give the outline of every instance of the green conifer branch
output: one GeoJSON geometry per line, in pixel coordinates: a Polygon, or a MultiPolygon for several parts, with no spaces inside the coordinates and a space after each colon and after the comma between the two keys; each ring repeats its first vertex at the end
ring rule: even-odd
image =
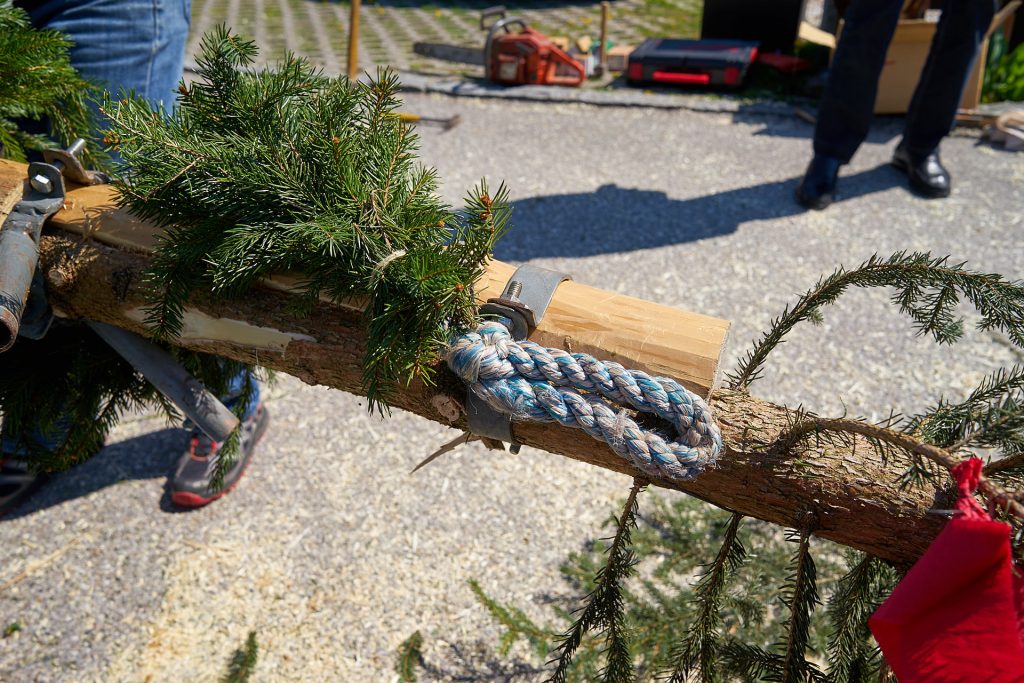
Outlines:
{"type": "Polygon", "coordinates": [[[999,275],[966,270],[963,263],[950,264],[949,257],[934,258],[928,253],[898,252],[886,259],[875,255],[851,271],[841,267],[832,274],[822,278],[791,307],[787,307],[771,324],[729,377],[733,388],[745,389],[758,378],[769,355],[799,322],[821,323],[821,307],[834,303],[849,287],[891,287],[895,289],[892,300],[902,312],[911,318],[918,333],[931,335],[936,342],[945,345],[959,340],[963,333],[962,320],[955,315],[961,296],[972,303],[982,315],[977,327],[982,330],[1001,330],[1017,347],[1024,347],[1024,285],[1019,281],[1006,281],[999,275]]]}
{"type": "Polygon", "coordinates": [[[468,583],[476,598],[490,614],[505,630],[501,637],[499,648],[499,655],[506,656],[515,642],[521,638],[526,640],[538,656],[544,656],[549,652],[550,646],[556,637],[555,632],[547,628],[539,626],[520,609],[510,605],[503,605],[487,594],[475,579],[470,579],[468,583]]]}
{"type": "Polygon", "coordinates": [[[897,573],[875,557],[861,553],[851,554],[851,568],[839,581],[828,602],[827,611],[831,629],[828,645],[829,665],[827,676],[828,683],[872,683],[878,676],[882,657],[868,627],[868,619],[899,581],[897,573]]]}
{"type": "Polygon", "coordinates": [[[674,664],[669,683],[686,683],[695,671],[702,683],[716,683],[722,679],[718,659],[720,648],[721,605],[725,597],[728,583],[746,559],[746,551],[739,537],[739,530],[743,516],[734,512],[728,522],[721,546],[714,560],[705,570],[694,590],[698,606],[698,614],[691,624],[686,637],[672,655],[674,664]]]}
{"type": "Polygon", "coordinates": [[[607,562],[597,575],[595,589],[588,595],[576,621],[562,637],[551,660],[558,663],[548,682],[553,683],[566,683],[573,658],[588,631],[599,628],[604,630],[605,640],[603,655],[605,662],[599,678],[606,683],[626,683],[633,680],[634,668],[630,651],[623,602],[623,582],[632,574],[636,559],[631,547],[631,534],[636,525],[637,497],[647,483],[635,478],[631,490],[618,520],[616,532],[608,551],[607,562]]]}
{"type": "Polygon", "coordinates": [[[66,147],[77,137],[85,138],[88,144],[81,157],[84,163],[95,166],[104,164],[107,156],[102,153],[96,133],[99,128],[89,99],[98,97],[100,88],[79,76],[70,63],[69,50],[72,43],[57,30],[38,30],[31,27],[28,14],[23,10],[5,3],[0,3],[0,157],[25,162],[29,153],[57,146],[66,147]],[[49,123],[49,134],[26,132],[22,124],[26,121],[36,121],[42,126],[49,123]]]}
{"type": "Polygon", "coordinates": [[[810,533],[805,529],[796,537],[798,548],[793,560],[792,573],[783,591],[783,598],[789,608],[789,615],[785,627],[786,639],[783,645],[783,658],[781,662],[781,675],[779,679],[782,683],[801,683],[805,681],[823,679],[822,675],[815,665],[807,661],[806,657],[812,612],[820,602],[816,582],[816,566],[810,551],[810,533]]]}
{"type": "Polygon", "coordinates": [[[422,650],[423,638],[421,632],[417,630],[399,646],[398,654],[395,669],[401,683],[415,683],[417,679],[416,670],[421,664],[423,660],[422,650]]]}
{"type": "Polygon", "coordinates": [[[184,309],[193,291],[204,288],[223,298],[241,295],[262,278],[284,270],[305,275],[303,299],[308,306],[322,295],[336,301],[366,298],[369,333],[364,380],[372,406],[384,409],[389,390],[417,378],[430,382],[450,336],[473,325],[477,319],[472,285],[483,273],[488,256],[507,225],[510,211],[504,186],[491,196],[484,182],[470,193],[463,210],[455,212],[437,197],[437,173],[416,163],[417,136],[396,117],[398,81],[384,70],[368,85],[324,76],[303,59],[290,56],[272,69],[252,69],[257,47],[221,27],[203,37],[197,82],[181,86],[177,109],[153,112],[145,100],[131,96],[104,101],[103,110],[111,119],[110,138],[130,168],[118,179],[123,202],[137,215],[164,228],[148,277],[154,291],[147,320],[157,337],[171,339],[180,331],[184,309]]]}
{"type": "Polygon", "coordinates": [[[941,400],[933,407],[909,421],[906,430],[931,444],[955,452],[968,447],[998,449],[1001,455],[1009,457],[991,462],[986,469],[987,474],[1015,469],[1023,465],[1021,454],[1024,450],[1024,366],[1017,365],[1009,369],[1001,369],[989,375],[962,402],[952,403],[941,400]]]}
{"type": "Polygon", "coordinates": [[[258,659],[259,650],[255,631],[250,631],[243,647],[234,653],[227,672],[220,680],[221,683],[247,683],[251,677],[258,659]]]}

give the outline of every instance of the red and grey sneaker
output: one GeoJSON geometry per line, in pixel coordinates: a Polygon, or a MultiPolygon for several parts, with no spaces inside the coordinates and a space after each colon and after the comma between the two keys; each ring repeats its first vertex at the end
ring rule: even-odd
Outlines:
{"type": "Polygon", "coordinates": [[[250,462],[255,446],[266,430],[269,419],[267,410],[260,404],[251,416],[242,421],[238,456],[232,466],[225,474],[221,488],[212,488],[211,484],[218,460],[221,444],[212,440],[198,429],[194,429],[191,436],[189,449],[180,458],[170,481],[171,500],[174,504],[185,507],[201,507],[221,497],[237,484],[250,462]]]}

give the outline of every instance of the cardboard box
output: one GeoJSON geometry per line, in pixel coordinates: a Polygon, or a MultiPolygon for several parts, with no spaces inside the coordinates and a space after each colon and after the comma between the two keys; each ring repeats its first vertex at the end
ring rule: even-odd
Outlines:
{"type": "MultiPolygon", "coordinates": [[[[937,21],[925,19],[901,19],[889,48],[880,78],[874,112],[882,114],[897,114],[906,113],[929,51],[937,26],[937,21]]],[[[1014,0],[997,13],[979,49],[979,56],[969,76],[959,108],[972,109],[979,105],[983,81],[984,64],[988,49],[988,39],[998,27],[1005,25],[1008,31],[1012,26],[1013,14],[1021,4],[1021,0],[1014,0]]],[[[802,22],[798,37],[810,42],[835,49],[836,37],[802,22]]]]}
{"type": "Polygon", "coordinates": [[[609,71],[618,72],[623,72],[627,70],[628,66],[629,55],[633,52],[635,46],[629,45],[615,45],[608,51],[607,58],[607,63],[609,71]]]}

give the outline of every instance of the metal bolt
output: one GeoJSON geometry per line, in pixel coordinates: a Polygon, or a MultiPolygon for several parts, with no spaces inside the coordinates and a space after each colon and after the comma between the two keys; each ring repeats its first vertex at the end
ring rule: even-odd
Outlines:
{"type": "Polygon", "coordinates": [[[50,178],[43,174],[38,174],[30,179],[31,186],[36,190],[44,194],[50,194],[53,190],[53,184],[50,178]]]}
{"type": "Polygon", "coordinates": [[[517,300],[523,286],[521,282],[516,280],[511,280],[509,283],[507,293],[507,298],[511,300],[517,300]]]}
{"type": "Polygon", "coordinates": [[[69,155],[74,156],[86,146],[86,142],[83,138],[78,138],[65,150],[69,155]]]}

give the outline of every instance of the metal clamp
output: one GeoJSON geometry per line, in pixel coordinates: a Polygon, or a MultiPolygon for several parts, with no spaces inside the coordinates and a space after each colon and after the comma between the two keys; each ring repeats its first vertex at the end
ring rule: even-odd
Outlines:
{"type": "MultiPolygon", "coordinates": [[[[513,339],[521,342],[540,324],[557,288],[563,281],[572,279],[569,274],[531,265],[522,265],[517,269],[499,297],[489,299],[479,310],[483,316],[493,318],[507,327],[513,339]]],[[[514,454],[519,452],[520,444],[516,441],[512,432],[511,416],[495,410],[469,389],[466,406],[468,428],[471,432],[480,437],[510,444],[510,451],[514,454]]]]}
{"type": "Polygon", "coordinates": [[[39,340],[45,336],[53,320],[53,314],[46,297],[41,275],[37,270],[41,232],[44,222],[64,205],[66,194],[65,179],[84,185],[94,185],[109,181],[105,174],[86,170],[76,156],[86,145],[85,139],[78,138],[66,149],[50,149],[43,152],[44,162],[30,162],[28,169],[28,184],[23,193],[23,198],[14,208],[0,228],[0,353],[10,349],[18,336],[39,340]]]}

